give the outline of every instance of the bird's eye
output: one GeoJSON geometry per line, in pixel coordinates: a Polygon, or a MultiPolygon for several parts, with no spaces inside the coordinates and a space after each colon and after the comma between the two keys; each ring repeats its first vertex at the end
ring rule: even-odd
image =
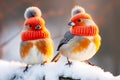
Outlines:
{"type": "Polygon", "coordinates": [[[83,20],[79,19],[78,18],[78,22],[81,22],[83,20]]]}
{"type": "Polygon", "coordinates": [[[33,26],[30,24],[26,24],[27,28],[31,28],[33,26]]]}
{"type": "Polygon", "coordinates": [[[32,27],[31,23],[30,25],[29,23],[29,27],[32,27]]]}
{"type": "Polygon", "coordinates": [[[30,24],[26,24],[25,27],[26,25],[25,29],[30,29],[28,30],[32,29],[32,25],[30,24]]]}
{"type": "Polygon", "coordinates": [[[39,24],[35,26],[35,29],[40,29],[41,27],[39,24]]]}

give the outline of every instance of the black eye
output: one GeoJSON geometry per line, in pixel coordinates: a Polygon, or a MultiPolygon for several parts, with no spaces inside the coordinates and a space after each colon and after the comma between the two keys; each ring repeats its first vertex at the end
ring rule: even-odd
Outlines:
{"type": "Polygon", "coordinates": [[[25,28],[32,28],[32,26],[33,25],[29,24],[24,25],[27,27],[25,28]]]}
{"type": "Polygon", "coordinates": [[[29,23],[29,27],[32,27],[31,23],[30,25],[29,23]]]}
{"type": "Polygon", "coordinates": [[[78,19],[78,22],[81,22],[81,19],[78,19]]]}
{"type": "Polygon", "coordinates": [[[41,27],[39,24],[35,26],[35,29],[40,29],[41,27]]]}

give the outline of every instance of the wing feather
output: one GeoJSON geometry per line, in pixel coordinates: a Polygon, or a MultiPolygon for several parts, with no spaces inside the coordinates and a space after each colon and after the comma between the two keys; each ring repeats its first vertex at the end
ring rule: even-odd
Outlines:
{"type": "Polygon", "coordinates": [[[75,36],[71,34],[70,31],[67,31],[64,36],[64,37],[60,42],[58,46],[57,51],[59,51],[60,47],[63,45],[68,43],[69,41],[70,40],[75,36]]]}

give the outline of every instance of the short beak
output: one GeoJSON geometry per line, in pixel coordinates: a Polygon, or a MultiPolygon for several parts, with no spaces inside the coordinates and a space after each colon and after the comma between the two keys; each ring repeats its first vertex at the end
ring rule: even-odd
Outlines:
{"type": "Polygon", "coordinates": [[[75,23],[71,21],[67,24],[70,26],[74,26],[75,24],[75,23]]]}
{"type": "Polygon", "coordinates": [[[39,29],[40,27],[39,23],[38,25],[35,26],[35,29],[39,29]]]}

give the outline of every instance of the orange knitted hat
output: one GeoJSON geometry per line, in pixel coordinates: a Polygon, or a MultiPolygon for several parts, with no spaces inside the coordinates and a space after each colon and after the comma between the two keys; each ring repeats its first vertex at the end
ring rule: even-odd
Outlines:
{"type": "Polygon", "coordinates": [[[71,33],[75,35],[82,36],[93,36],[97,34],[98,34],[98,28],[93,26],[72,26],[70,30],[71,33]]]}
{"type": "Polygon", "coordinates": [[[31,40],[39,39],[48,37],[50,36],[46,33],[42,31],[25,31],[21,33],[21,39],[22,41],[31,40]]]}
{"type": "Polygon", "coordinates": [[[35,7],[30,7],[26,9],[25,14],[24,13],[25,19],[26,19],[24,25],[25,23],[25,27],[27,27],[28,24],[30,28],[30,29],[31,30],[27,29],[26,30],[21,32],[21,39],[22,41],[31,40],[39,39],[44,38],[48,38],[49,37],[49,33],[46,29],[44,25],[45,23],[43,19],[41,17],[41,12],[39,8],[35,7]],[[35,28],[39,27],[38,28],[38,29],[35,28]]]}

